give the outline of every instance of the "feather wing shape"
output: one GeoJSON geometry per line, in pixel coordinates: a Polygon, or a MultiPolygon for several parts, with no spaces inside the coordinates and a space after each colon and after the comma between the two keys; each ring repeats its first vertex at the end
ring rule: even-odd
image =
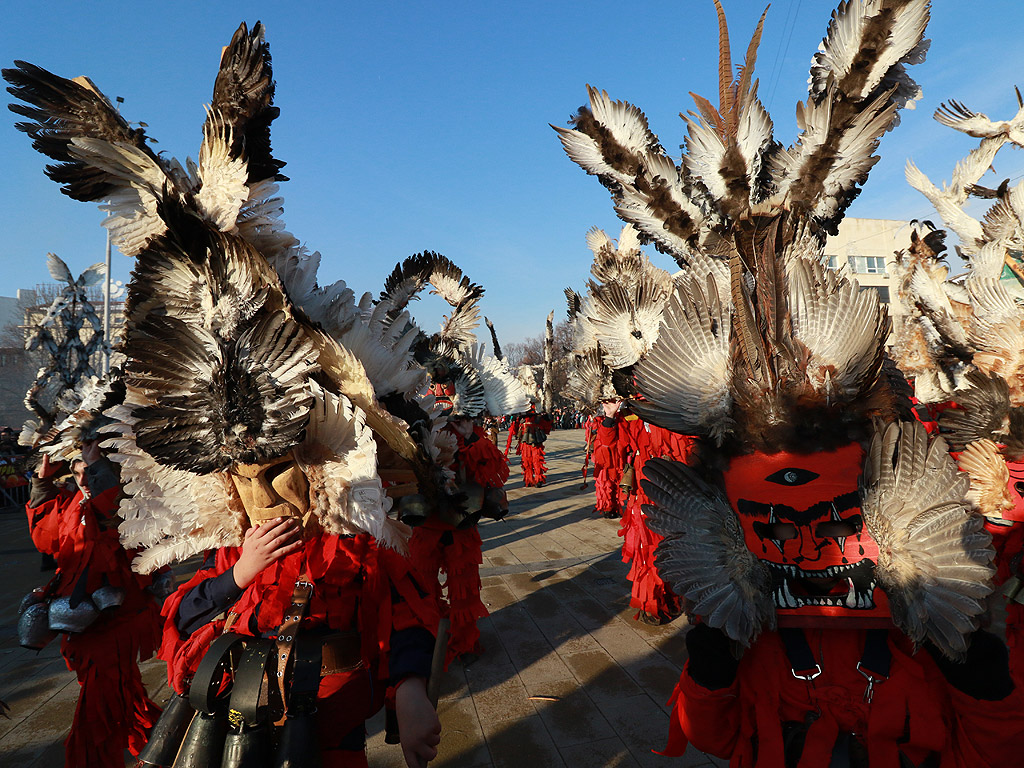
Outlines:
{"type": "Polygon", "coordinates": [[[299,441],[312,403],[307,380],[317,368],[315,343],[293,317],[279,282],[260,255],[239,238],[201,227],[198,232],[187,233],[171,230],[172,238],[164,239],[143,252],[128,294],[125,384],[144,394],[148,402],[136,409],[135,437],[140,447],[155,458],[179,469],[202,473],[225,469],[234,462],[257,463],[282,454],[299,441]],[[198,263],[185,255],[192,250],[207,257],[198,263]],[[182,238],[198,237],[199,242],[180,242],[182,238]]]}
{"type": "Polygon", "coordinates": [[[888,595],[894,623],[915,642],[931,641],[951,658],[963,654],[992,588],[994,550],[982,516],[968,513],[964,500],[970,482],[966,476],[958,472],[942,438],[930,442],[922,424],[911,422],[881,427],[873,437],[862,478],[862,509],[867,527],[879,546],[879,560],[874,573],[888,595]]]}
{"type": "Polygon", "coordinates": [[[956,401],[960,408],[944,410],[938,420],[945,437],[955,451],[964,451],[969,444],[984,440],[1003,443],[1010,432],[1009,414],[1010,410],[1009,391],[1006,381],[995,375],[974,371],[967,374],[968,388],[956,392],[956,401]]]}
{"type": "Polygon", "coordinates": [[[1002,518],[1002,511],[1014,508],[1014,502],[1008,490],[1009,474],[1005,458],[999,450],[997,445],[990,440],[984,439],[970,443],[957,459],[959,469],[970,477],[970,489],[966,498],[977,511],[988,517],[1002,518]]]}
{"type": "Polygon", "coordinates": [[[64,193],[76,200],[97,202],[108,198],[119,185],[102,169],[89,166],[71,153],[70,146],[75,138],[90,138],[117,145],[127,145],[146,155],[154,164],[161,165],[161,159],[149,148],[144,129],[131,127],[102,93],[85,78],[65,79],[27,62],[15,61],[15,69],[3,69],[2,74],[9,84],[8,92],[24,103],[9,105],[10,110],[32,121],[18,123],[16,127],[31,137],[34,149],[57,162],[46,169],[47,175],[61,185],[64,193]]]}
{"type": "Polygon", "coordinates": [[[890,326],[887,313],[874,290],[861,290],[856,282],[835,275],[816,261],[794,259],[789,266],[790,305],[794,336],[808,348],[807,376],[812,385],[832,398],[848,401],[870,388],[878,377],[884,351],[884,340],[888,335],[890,326]]]}
{"type": "Polygon", "coordinates": [[[636,367],[637,384],[647,402],[634,402],[631,406],[642,419],[678,433],[721,435],[730,424],[732,363],[729,343],[731,320],[729,305],[721,301],[714,280],[709,276],[704,287],[694,278],[678,282],[665,310],[661,334],[648,355],[636,367]]]}
{"type": "Polygon", "coordinates": [[[618,395],[613,385],[611,368],[605,363],[603,352],[599,344],[587,351],[574,353],[571,357],[572,366],[569,372],[566,388],[568,395],[587,409],[596,408],[602,400],[615,399],[618,395]]]}
{"type": "Polygon", "coordinates": [[[719,628],[735,641],[748,645],[763,631],[775,627],[775,608],[771,598],[771,578],[765,565],[747,549],[739,522],[721,490],[706,483],[689,467],[679,462],[656,458],[648,461],[644,467],[645,479],[640,483],[653,504],[644,506],[646,518],[651,528],[666,538],[658,545],[657,566],[660,576],[689,601],[689,612],[713,627],[719,628]]]}
{"type": "Polygon", "coordinates": [[[483,386],[487,412],[494,416],[509,415],[526,411],[529,406],[529,398],[523,385],[511,372],[505,363],[495,356],[486,355],[482,344],[475,344],[466,358],[479,375],[483,386]]]}
{"type": "Polygon", "coordinates": [[[264,28],[258,21],[250,31],[244,21],[235,32],[230,43],[223,51],[204,134],[219,135],[230,138],[226,143],[228,157],[244,160],[247,174],[246,183],[253,184],[266,180],[283,181],[288,179],[280,173],[285,163],[273,157],[270,136],[271,123],[279,114],[280,110],[273,106],[275,91],[269,47],[265,40],[264,28]]]}

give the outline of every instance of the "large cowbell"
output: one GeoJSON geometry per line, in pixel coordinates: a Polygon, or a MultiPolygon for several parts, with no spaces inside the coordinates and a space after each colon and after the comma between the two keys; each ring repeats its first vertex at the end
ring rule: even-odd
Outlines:
{"type": "Polygon", "coordinates": [[[859,484],[864,462],[864,449],[856,442],[832,450],[806,454],[780,452],[773,454],[753,453],[733,458],[724,474],[725,491],[743,529],[746,545],[769,569],[772,579],[772,594],[780,626],[833,626],[881,627],[891,625],[888,600],[874,577],[879,548],[867,529],[862,515],[859,484]]]}

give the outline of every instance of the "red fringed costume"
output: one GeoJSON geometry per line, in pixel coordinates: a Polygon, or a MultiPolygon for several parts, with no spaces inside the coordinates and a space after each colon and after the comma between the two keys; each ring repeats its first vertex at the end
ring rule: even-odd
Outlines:
{"type": "Polygon", "coordinates": [[[520,456],[525,487],[542,487],[546,481],[546,468],[543,443],[553,426],[552,422],[546,415],[531,412],[514,422],[509,437],[509,444],[513,435],[520,439],[515,452],[520,456]]]}
{"type": "Polygon", "coordinates": [[[622,560],[631,565],[627,578],[631,581],[631,606],[638,610],[637,619],[643,613],[663,619],[676,616],[680,609],[679,599],[659,576],[655,564],[656,549],[662,537],[648,527],[641,506],[651,502],[644,493],[640,481],[645,480],[644,466],[651,457],[661,457],[687,463],[693,444],[692,439],[644,422],[632,413],[623,419],[620,430],[635,473],[633,491],[629,497],[618,534],[623,538],[622,560]]]}
{"type": "MultiPolygon", "coordinates": [[[[431,515],[426,522],[415,528],[410,543],[410,559],[422,583],[434,585],[435,595],[442,614],[451,618],[450,636],[445,661],[446,667],[455,658],[464,654],[482,653],[476,621],[489,615],[480,597],[479,567],[482,562],[482,541],[476,525],[460,529],[431,515]],[[442,598],[442,588],[438,578],[440,572],[446,573],[447,601],[442,598]]],[[[465,475],[468,480],[486,488],[502,488],[509,475],[508,462],[481,427],[474,426],[472,436],[468,440],[457,434],[458,446],[454,468],[458,476],[465,475]]]]}
{"type": "Polygon", "coordinates": [[[673,695],[669,743],[664,755],[681,756],[688,742],[698,749],[729,760],[732,768],[782,768],[791,763],[803,768],[829,768],[839,734],[859,734],[866,749],[862,765],[883,768],[930,766],[945,768],[975,768],[1019,765],[1024,734],[1020,714],[1024,707],[1024,694],[1019,687],[998,701],[975,698],[951,685],[927,650],[915,652],[906,636],[894,629],[886,634],[891,661],[888,678],[872,686],[868,702],[866,677],[857,669],[864,656],[866,630],[816,630],[805,630],[807,643],[822,672],[812,680],[797,679],[785,645],[777,632],[766,633],[745,650],[732,684],[709,688],[694,680],[688,662],[673,695]],[[799,755],[799,763],[786,762],[786,755],[799,755]]]}
{"type": "Polygon", "coordinates": [[[131,572],[129,554],[120,546],[115,517],[120,489],[112,467],[104,458],[86,469],[94,496],[86,500],[81,490],[73,494],[57,490],[49,480],[34,478],[32,498],[26,508],[33,542],[40,551],[56,558],[58,570],[48,589],[54,597],[88,595],[106,584],[126,590],[122,605],[107,610],[82,633],[63,634],[61,650],[69,669],[77,674],[81,689],[70,733],[65,743],[65,765],[69,768],[123,768],[125,747],[135,756],[146,743],[147,733],[159,717],[160,708],[148,698],[140,676],[138,660],[151,658],[158,642],[160,621],[157,603],[146,590],[151,578],[131,572]]]}
{"type": "Polygon", "coordinates": [[[628,441],[622,415],[618,413],[611,417],[596,416],[592,427],[593,435],[593,456],[596,505],[596,511],[606,517],[616,517],[621,514],[624,498],[619,486],[625,461],[625,452],[628,441]]]}
{"type": "MultiPolygon", "coordinates": [[[[309,577],[314,585],[308,613],[301,623],[301,634],[328,630],[359,631],[362,665],[355,669],[322,676],[317,697],[317,725],[324,768],[362,768],[367,765],[363,745],[363,722],[382,707],[389,676],[405,676],[389,665],[389,655],[401,634],[433,632],[438,619],[433,601],[428,599],[410,572],[408,560],[377,543],[369,534],[341,537],[320,532],[307,540],[303,550],[279,560],[263,570],[230,606],[231,613],[238,616],[231,630],[238,633],[267,636],[274,634],[291,602],[294,583],[301,577],[309,577]]],[[[190,634],[184,631],[183,601],[194,602],[201,583],[228,573],[241,554],[240,548],[225,548],[210,554],[203,568],[164,603],[165,625],[159,656],[168,662],[168,681],[175,690],[182,694],[211,642],[225,630],[223,617],[202,624],[190,634]]],[[[412,650],[416,658],[403,663],[403,670],[429,668],[430,642],[412,650]]],[[[209,610],[220,612],[226,607],[211,600],[209,610]]]]}

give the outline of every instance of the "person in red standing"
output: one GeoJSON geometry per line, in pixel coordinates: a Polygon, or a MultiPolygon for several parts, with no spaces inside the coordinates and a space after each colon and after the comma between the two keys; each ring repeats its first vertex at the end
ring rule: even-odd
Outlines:
{"type": "Polygon", "coordinates": [[[666,623],[680,614],[681,606],[678,598],[658,574],[655,560],[658,545],[663,537],[648,527],[643,507],[651,502],[645,493],[640,482],[646,478],[644,466],[651,457],[663,457],[686,463],[692,441],[687,438],[646,422],[628,411],[622,416],[622,438],[632,473],[626,473],[629,485],[622,489],[626,510],[619,533],[623,540],[623,562],[631,564],[627,577],[631,584],[630,605],[636,609],[635,619],[654,625],[666,623]]]}
{"type": "Polygon", "coordinates": [[[516,452],[520,455],[525,487],[543,487],[546,482],[546,469],[544,443],[553,426],[551,421],[547,414],[537,414],[535,406],[531,405],[529,410],[518,422],[518,428],[516,434],[519,440],[516,452]]]}
{"type": "Polygon", "coordinates": [[[593,451],[595,494],[596,500],[595,511],[609,520],[622,516],[623,500],[620,484],[625,461],[626,435],[620,410],[621,399],[608,399],[601,402],[602,413],[595,417],[593,429],[593,451]]]}
{"type": "Polygon", "coordinates": [[[422,584],[433,584],[442,615],[451,619],[450,635],[445,661],[446,666],[457,657],[472,658],[482,653],[476,621],[489,615],[480,597],[479,567],[482,562],[482,542],[476,522],[484,515],[499,520],[508,510],[502,487],[510,475],[507,460],[488,438],[486,432],[466,414],[451,416],[447,429],[456,436],[458,446],[453,467],[459,484],[467,493],[466,514],[457,519],[435,514],[414,529],[410,544],[410,558],[422,584]],[[446,574],[447,601],[442,598],[442,587],[438,578],[440,571],[446,574]]]}
{"type": "Polygon", "coordinates": [[[33,541],[39,550],[56,558],[58,570],[47,590],[54,598],[70,597],[69,607],[76,608],[100,590],[121,595],[121,605],[106,608],[82,631],[63,634],[61,650],[69,669],[76,672],[81,689],[70,733],[65,743],[65,765],[69,768],[123,768],[125,747],[135,756],[146,742],[147,732],[159,718],[160,708],[146,696],[137,661],[151,657],[157,645],[160,628],[159,610],[153,598],[146,590],[151,578],[132,573],[129,554],[118,539],[116,510],[121,491],[114,465],[105,458],[94,440],[83,444],[82,458],[70,465],[78,487],[75,493],[54,484],[54,480],[67,466],[62,462],[53,464],[45,454],[35,477],[26,510],[33,541]]]}

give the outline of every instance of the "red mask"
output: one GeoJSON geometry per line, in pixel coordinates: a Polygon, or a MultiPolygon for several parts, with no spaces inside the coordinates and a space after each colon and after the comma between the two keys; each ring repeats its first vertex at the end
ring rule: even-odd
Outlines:
{"type": "Polygon", "coordinates": [[[858,483],[863,468],[864,450],[854,442],[834,450],[807,454],[782,453],[770,454],[755,453],[734,458],[724,476],[725,492],[743,530],[747,546],[755,556],[767,563],[772,575],[773,595],[781,626],[834,625],[839,616],[855,625],[878,626],[890,614],[885,593],[875,585],[874,570],[879,548],[864,526],[858,483]]]}
{"type": "Polygon", "coordinates": [[[456,393],[453,383],[447,382],[445,383],[435,383],[431,385],[430,390],[435,397],[436,402],[441,408],[444,414],[450,413],[454,407],[452,399],[456,393]]]}

